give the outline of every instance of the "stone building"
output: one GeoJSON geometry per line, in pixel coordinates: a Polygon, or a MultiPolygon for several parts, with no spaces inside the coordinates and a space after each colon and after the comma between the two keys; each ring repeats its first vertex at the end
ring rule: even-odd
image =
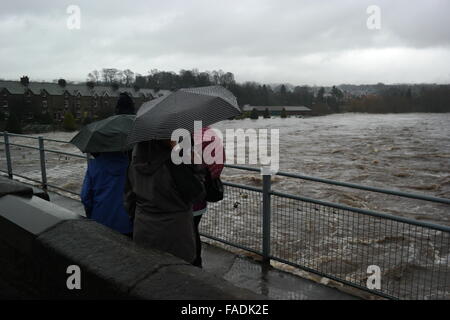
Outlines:
{"type": "Polygon", "coordinates": [[[260,115],[264,114],[265,110],[268,109],[271,116],[277,116],[281,115],[283,109],[285,109],[286,113],[286,115],[290,116],[293,115],[300,115],[304,116],[312,114],[311,113],[311,109],[307,107],[303,106],[256,106],[246,105],[242,108],[244,112],[251,112],[255,108],[260,115]]]}
{"type": "Polygon", "coordinates": [[[126,93],[134,100],[136,110],[145,102],[162,96],[168,94],[170,91],[162,90],[144,89],[114,86],[98,86],[91,83],[83,84],[70,84],[63,80],[58,81],[58,83],[38,82],[30,82],[28,77],[22,77],[20,81],[0,81],[0,112],[4,118],[8,118],[11,113],[15,113],[22,121],[31,122],[43,116],[50,116],[56,123],[61,122],[67,112],[71,112],[78,121],[80,121],[85,118],[97,119],[106,117],[113,114],[120,93],[126,93]]]}

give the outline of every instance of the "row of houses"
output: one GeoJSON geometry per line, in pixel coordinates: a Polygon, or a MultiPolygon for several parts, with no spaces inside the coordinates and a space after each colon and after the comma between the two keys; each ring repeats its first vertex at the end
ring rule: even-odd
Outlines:
{"type": "MultiPolygon", "coordinates": [[[[48,120],[50,116],[55,123],[61,122],[67,112],[72,113],[77,120],[103,118],[113,114],[120,93],[127,93],[134,101],[137,110],[145,102],[169,94],[171,91],[164,90],[144,89],[114,86],[101,86],[90,83],[82,84],[68,84],[63,78],[56,83],[42,82],[30,82],[28,77],[24,76],[18,81],[6,81],[0,80],[0,114],[6,120],[12,112],[18,115],[21,120],[31,122],[45,115],[48,120]]],[[[267,108],[272,115],[280,115],[284,108],[287,115],[308,115],[312,110],[303,106],[251,106],[247,105],[243,107],[243,112],[251,112],[254,108],[259,112],[264,112],[267,108]]]]}
{"type": "Polygon", "coordinates": [[[169,91],[163,90],[146,89],[112,86],[99,86],[91,83],[81,84],[68,84],[63,80],[59,80],[58,83],[40,82],[30,82],[28,77],[23,77],[18,81],[0,81],[0,112],[6,119],[13,112],[20,116],[23,121],[32,121],[43,114],[49,116],[56,122],[61,122],[67,112],[71,112],[76,119],[80,120],[88,117],[92,119],[105,117],[113,113],[120,93],[126,93],[134,100],[136,108],[140,107],[145,102],[160,97],[169,93],[169,91]]]}

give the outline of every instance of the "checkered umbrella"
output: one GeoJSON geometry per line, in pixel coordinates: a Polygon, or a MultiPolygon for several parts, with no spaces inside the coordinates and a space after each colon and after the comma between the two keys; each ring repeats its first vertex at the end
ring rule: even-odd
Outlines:
{"type": "Polygon", "coordinates": [[[170,139],[174,130],[184,128],[193,134],[195,121],[202,121],[203,127],[234,117],[241,114],[241,110],[238,106],[236,98],[231,92],[220,86],[212,86],[208,87],[181,89],[166,96],[144,103],[139,110],[133,128],[128,137],[128,143],[132,144],[144,141],[155,140],[170,139]]]}

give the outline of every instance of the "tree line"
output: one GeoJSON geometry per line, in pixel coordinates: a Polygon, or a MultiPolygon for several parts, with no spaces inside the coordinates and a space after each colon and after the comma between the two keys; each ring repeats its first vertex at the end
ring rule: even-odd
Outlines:
{"type": "Polygon", "coordinates": [[[380,113],[395,113],[418,112],[430,112],[437,113],[450,112],[450,85],[437,85],[421,86],[418,85],[414,86],[389,86],[375,95],[371,95],[360,97],[355,97],[350,99],[344,111],[353,112],[380,113]]]}
{"type": "MultiPolygon", "coordinates": [[[[177,73],[172,71],[162,71],[155,69],[151,70],[147,75],[136,73],[128,69],[122,70],[111,68],[106,68],[99,71],[95,70],[88,74],[87,81],[95,84],[128,86],[137,88],[149,88],[159,90],[175,90],[181,88],[220,85],[230,90],[236,96],[240,106],[248,105],[259,106],[305,106],[311,108],[316,115],[343,112],[393,113],[406,112],[450,112],[450,85],[385,85],[381,83],[370,87],[376,90],[364,95],[352,96],[351,92],[344,97],[344,91],[337,86],[333,86],[327,93],[324,87],[317,89],[308,86],[274,85],[262,84],[255,82],[237,83],[233,73],[221,70],[207,71],[199,71],[198,69],[182,70],[177,73]]],[[[350,86],[342,85],[342,89],[346,89],[350,86]]]]}
{"type": "Polygon", "coordinates": [[[155,69],[151,70],[147,75],[136,73],[128,69],[124,71],[112,68],[106,68],[99,71],[95,70],[89,73],[87,78],[87,82],[99,85],[116,85],[133,87],[138,88],[149,88],[159,90],[175,90],[180,88],[199,87],[203,86],[220,85],[225,87],[231,91],[237,98],[239,105],[247,105],[273,106],[277,105],[294,106],[302,105],[311,107],[315,100],[314,93],[310,87],[306,86],[297,86],[291,88],[284,84],[276,86],[251,82],[240,83],[236,82],[234,74],[230,72],[224,72],[223,70],[205,71],[201,72],[196,69],[188,70],[182,70],[177,73],[170,71],[162,71],[155,69]]]}

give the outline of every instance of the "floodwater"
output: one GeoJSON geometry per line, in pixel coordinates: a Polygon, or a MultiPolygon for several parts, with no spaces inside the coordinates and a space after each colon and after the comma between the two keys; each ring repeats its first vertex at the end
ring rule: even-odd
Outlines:
{"type": "MultiPolygon", "coordinates": [[[[425,194],[450,199],[450,114],[399,114],[377,115],[355,114],[339,114],[327,116],[302,119],[298,118],[231,121],[223,122],[215,126],[223,131],[228,128],[260,128],[280,130],[280,171],[295,173],[340,181],[408,192],[425,194]]],[[[355,192],[347,188],[341,188],[289,178],[275,177],[273,181],[273,189],[290,193],[367,209],[383,211],[420,220],[450,225],[450,211],[426,202],[366,192],[355,192]]],[[[236,183],[261,185],[261,177],[255,174],[242,176],[242,172],[228,170],[224,173],[228,180],[236,183]]]]}
{"type": "MultiPolygon", "coordinates": [[[[336,114],[322,117],[225,121],[214,126],[219,129],[280,129],[280,171],[290,172],[347,182],[445,198],[450,198],[450,114],[396,114],[378,115],[356,114],[336,114]]],[[[302,265],[364,286],[368,277],[367,266],[374,265],[381,267],[383,292],[405,298],[450,298],[450,235],[444,232],[356,213],[303,201],[272,196],[271,254],[293,264],[302,265]]],[[[339,187],[296,179],[276,176],[272,180],[272,189],[291,194],[389,214],[442,225],[450,225],[450,207],[446,205],[339,187]]],[[[210,205],[210,212],[202,219],[202,229],[204,233],[233,242],[257,251],[261,251],[261,231],[262,227],[260,193],[229,188],[224,201],[210,205]]],[[[79,193],[86,166],[86,160],[46,152],[47,176],[50,183],[79,193]]],[[[12,146],[14,172],[40,181],[39,152],[12,146]]],[[[225,169],[223,176],[224,181],[261,188],[261,175],[233,169],[225,169]]],[[[46,142],[46,148],[68,152],[77,152],[76,148],[66,143],[46,142]]],[[[54,132],[44,135],[49,138],[68,141],[75,133],[54,132]]],[[[21,138],[12,138],[10,142],[37,146],[37,141],[21,138]]],[[[0,169],[6,170],[4,153],[0,152],[0,169]]]]}

